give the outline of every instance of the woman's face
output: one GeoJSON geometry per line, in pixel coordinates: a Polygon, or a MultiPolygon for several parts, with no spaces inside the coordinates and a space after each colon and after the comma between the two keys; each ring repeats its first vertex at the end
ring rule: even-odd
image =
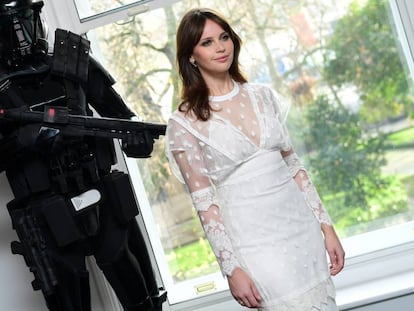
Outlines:
{"type": "Polygon", "coordinates": [[[208,19],[205,24],[203,32],[200,40],[194,48],[192,56],[190,58],[191,63],[195,61],[202,75],[216,76],[218,74],[227,73],[233,61],[234,49],[234,45],[228,33],[222,29],[220,25],[208,19]]]}

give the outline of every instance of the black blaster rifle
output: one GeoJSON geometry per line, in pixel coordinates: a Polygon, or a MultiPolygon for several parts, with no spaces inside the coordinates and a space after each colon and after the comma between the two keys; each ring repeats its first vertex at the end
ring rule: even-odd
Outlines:
{"type": "Polygon", "coordinates": [[[26,264],[35,277],[32,283],[33,290],[41,290],[45,295],[49,295],[53,293],[58,282],[53,263],[48,254],[46,249],[46,245],[43,236],[32,215],[28,208],[21,208],[20,204],[17,199],[7,203],[7,207],[12,220],[13,227],[16,231],[20,241],[13,241],[11,244],[11,249],[13,254],[18,254],[23,256],[26,264]]]}
{"type": "Polygon", "coordinates": [[[69,114],[67,107],[62,107],[46,106],[43,112],[24,110],[18,108],[6,109],[0,109],[0,120],[18,122],[23,124],[30,123],[38,123],[48,129],[52,129],[57,130],[59,135],[76,137],[87,136],[110,138],[122,139],[122,147],[127,156],[138,158],[144,158],[149,157],[153,149],[154,139],[158,139],[160,135],[165,135],[166,125],[153,123],[135,121],[113,118],[99,118],[87,116],[69,114]]]}

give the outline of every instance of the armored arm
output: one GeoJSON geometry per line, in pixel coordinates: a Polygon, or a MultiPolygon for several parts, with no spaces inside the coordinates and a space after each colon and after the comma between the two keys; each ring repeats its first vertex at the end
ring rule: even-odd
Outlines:
{"type": "MultiPolygon", "coordinates": [[[[105,68],[89,54],[89,41],[80,36],[65,30],[57,29],[54,48],[55,54],[53,61],[53,73],[66,78],[66,84],[70,84],[69,80],[73,80],[79,82],[85,96],[87,104],[91,106],[101,117],[107,118],[126,119],[130,120],[136,115],[126,104],[113,87],[115,80],[105,68]],[[76,52],[72,49],[76,46],[76,52]]],[[[75,115],[69,117],[71,126],[67,127],[75,135],[88,135],[118,138],[122,139],[122,146],[123,150],[128,156],[140,158],[149,156],[153,149],[154,140],[165,133],[165,127],[161,125],[157,125],[139,122],[131,123],[119,123],[120,119],[116,121],[107,119],[103,120],[87,119],[84,124],[79,124],[80,119],[74,120],[75,115]],[[95,124],[90,126],[91,122],[95,124]],[[108,131],[112,129],[115,131],[108,131]]],[[[76,101],[72,103],[68,102],[68,107],[71,107],[71,111],[80,105],[76,101]]],[[[47,122],[56,124],[57,120],[47,122]]],[[[59,110],[60,115],[65,113],[59,110]]]]}
{"type": "Polygon", "coordinates": [[[89,66],[88,79],[87,83],[84,87],[87,101],[98,113],[101,117],[107,117],[125,119],[131,119],[135,114],[126,104],[120,95],[113,88],[115,81],[108,71],[98,62],[92,57],[90,57],[89,66]]]}

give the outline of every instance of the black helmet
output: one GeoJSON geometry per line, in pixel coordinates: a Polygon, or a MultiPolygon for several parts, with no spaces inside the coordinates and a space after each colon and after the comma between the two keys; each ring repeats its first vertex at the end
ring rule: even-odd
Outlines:
{"type": "Polygon", "coordinates": [[[43,5],[43,1],[24,0],[0,0],[0,62],[8,66],[18,67],[34,55],[47,53],[47,34],[46,27],[40,17],[40,12],[43,5]]]}

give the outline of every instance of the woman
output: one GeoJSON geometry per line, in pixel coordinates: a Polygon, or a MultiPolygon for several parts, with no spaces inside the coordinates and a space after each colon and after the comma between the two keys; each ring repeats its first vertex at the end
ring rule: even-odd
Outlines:
{"type": "Polygon", "coordinates": [[[344,262],[344,252],[327,213],[319,197],[291,145],[285,123],[287,111],[284,100],[267,86],[248,83],[240,71],[238,60],[241,44],[240,39],[223,17],[209,9],[196,9],[188,12],[182,19],[177,32],[177,59],[179,71],[183,83],[182,102],[168,122],[166,138],[166,151],[173,171],[180,180],[186,183],[208,239],[216,256],[222,272],[227,278],[232,295],[241,305],[262,310],[337,310],[335,302],[335,291],[330,275],[335,275],[342,270],[344,262]],[[330,268],[327,263],[325,249],[329,252],[330,268]]]}

